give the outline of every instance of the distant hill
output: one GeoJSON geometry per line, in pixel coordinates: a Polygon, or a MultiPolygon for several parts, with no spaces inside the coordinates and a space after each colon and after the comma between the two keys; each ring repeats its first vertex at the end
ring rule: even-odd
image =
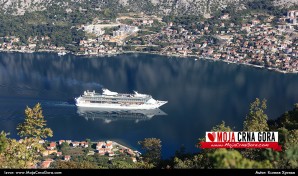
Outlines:
{"type": "MultiPolygon", "coordinates": [[[[199,14],[211,14],[219,9],[224,9],[228,6],[233,5],[238,8],[245,8],[243,4],[251,0],[0,0],[0,10],[5,13],[8,13],[16,15],[21,15],[28,11],[36,11],[45,10],[52,6],[56,5],[63,8],[67,11],[78,9],[82,10],[83,9],[87,10],[90,9],[102,10],[106,8],[110,8],[112,10],[120,11],[141,12],[159,14],[190,14],[194,15],[199,14]]],[[[283,6],[287,6],[295,4],[298,5],[298,0],[274,0],[276,5],[283,6]]]]}

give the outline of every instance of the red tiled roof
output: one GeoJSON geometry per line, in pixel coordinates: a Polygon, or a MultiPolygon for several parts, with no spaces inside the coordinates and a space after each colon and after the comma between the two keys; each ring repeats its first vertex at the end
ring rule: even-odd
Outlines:
{"type": "Polygon", "coordinates": [[[55,142],[51,142],[50,145],[50,147],[56,147],[56,143],[55,142]]]}
{"type": "Polygon", "coordinates": [[[88,145],[88,142],[84,141],[79,144],[83,145],[88,145]]]}
{"type": "Polygon", "coordinates": [[[50,165],[52,161],[43,161],[41,165],[42,168],[49,168],[50,165]]]}
{"type": "Polygon", "coordinates": [[[99,142],[98,141],[97,146],[101,146],[105,143],[102,142],[99,142]]]}
{"type": "Polygon", "coordinates": [[[70,159],[72,157],[70,155],[66,155],[65,157],[64,155],[64,159],[70,159]]]}
{"type": "Polygon", "coordinates": [[[73,142],[71,143],[73,146],[77,146],[81,144],[78,142],[73,142]]]}

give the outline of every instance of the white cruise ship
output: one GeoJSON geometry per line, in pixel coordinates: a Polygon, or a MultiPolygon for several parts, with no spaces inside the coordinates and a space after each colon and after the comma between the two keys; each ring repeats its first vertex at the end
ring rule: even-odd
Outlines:
{"type": "Polygon", "coordinates": [[[152,96],[144,94],[139,94],[139,93],[135,91],[134,94],[125,94],[114,92],[112,92],[107,89],[102,89],[103,93],[101,94],[94,91],[90,92],[91,91],[84,91],[84,94],[77,98],[75,98],[76,104],[76,106],[81,107],[105,108],[120,109],[155,109],[167,103],[167,101],[159,101],[152,98],[152,96]]]}

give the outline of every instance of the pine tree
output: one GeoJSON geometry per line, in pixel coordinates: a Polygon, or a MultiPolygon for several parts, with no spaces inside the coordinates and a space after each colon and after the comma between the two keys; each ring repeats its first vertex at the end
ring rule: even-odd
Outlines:
{"type": "Polygon", "coordinates": [[[8,135],[3,131],[0,133],[0,153],[5,150],[6,150],[6,148],[8,144],[8,140],[6,136],[8,135]]]}
{"type": "Polygon", "coordinates": [[[229,169],[233,168],[242,169],[263,168],[272,168],[272,166],[269,160],[261,161],[260,162],[252,160],[247,159],[242,156],[239,152],[235,150],[219,149],[212,153],[208,154],[208,158],[210,159],[212,164],[212,168],[223,169],[229,169]]]}
{"type": "MultiPolygon", "coordinates": [[[[215,151],[219,149],[205,149],[201,151],[201,154],[199,154],[196,160],[197,166],[199,166],[199,168],[212,168],[212,163],[210,163],[210,159],[208,158],[207,154],[215,152],[215,151]]],[[[226,125],[227,124],[223,121],[218,125],[214,126],[211,130],[211,131],[218,132],[218,131],[225,132],[231,132],[233,131],[231,127],[226,125]]],[[[199,143],[207,141],[205,137],[201,138],[199,138],[199,141],[197,145],[196,145],[199,149],[201,145],[201,144],[199,143]]]]}
{"type": "Polygon", "coordinates": [[[26,147],[26,149],[23,154],[22,160],[24,160],[24,164],[23,167],[26,168],[35,165],[38,161],[39,156],[41,156],[42,152],[46,149],[38,141],[47,137],[52,137],[53,133],[51,129],[49,128],[45,128],[46,124],[46,122],[42,113],[41,105],[38,103],[32,108],[27,107],[25,110],[25,120],[23,123],[19,124],[17,128],[18,132],[18,135],[23,138],[25,138],[20,141],[20,143],[26,147]]]}
{"type": "Polygon", "coordinates": [[[152,164],[156,166],[158,165],[161,159],[161,140],[156,138],[146,138],[142,141],[139,141],[138,144],[141,145],[142,149],[146,151],[145,152],[143,155],[144,159],[144,161],[152,164]]]}
{"type": "MultiPolygon", "coordinates": [[[[255,101],[251,103],[250,108],[249,114],[246,117],[245,122],[244,120],[243,130],[245,131],[260,132],[264,131],[268,131],[269,129],[268,122],[267,124],[268,119],[267,115],[263,112],[265,111],[267,107],[266,103],[266,99],[264,99],[263,98],[262,103],[257,97],[255,101]]],[[[240,150],[241,154],[245,157],[249,159],[255,160],[259,160],[263,157],[261,157],[262,150],[260,149],[242,149],[244,150],[240,150]]]]}
{"type": "Polygon", "coordinates": [[[42,113],[41,105],[39,103],[35,105],[33,109],[28,107],[25,110],[25,122],[22,123],[18,125],[17,130],[19,131],[18,134],[20,137],[31,138],[42,139],[48,137],[52,137],[53,135],[53,133],[51,129],[49,128],[45,128],[46,124],[46,122],[42,113]]]}
{"type": "Polygon", "coordinates": [[[267,115],[263,112],[266,110],[267,107],[265,98],[261,103],[260,101],[257,97],[256,99],[250,106],[250,111],[246,118],[244,122],[244,131],[268,131],[269,129],[267,121],[268,119],[267,115]]]}

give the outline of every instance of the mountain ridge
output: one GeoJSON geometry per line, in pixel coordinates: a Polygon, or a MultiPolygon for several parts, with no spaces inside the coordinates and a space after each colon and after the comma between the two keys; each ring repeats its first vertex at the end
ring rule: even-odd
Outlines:
{"type": "MultiPolygon", "coordinates": [[[[172,14],[176,15],[181,14],[201,15],[206,14],[211,14],[217,10],[224,9],[229,6],[232,5],[239,8],[244,8],[244,4],[250,0],[26,0],[22,1],[18,0],[0,0],[0,8],[2,12],[15,15],[22,15],[26,12],[38,11],[42,11],[47,9],[52,6],[58,5],[66,11],[78,9],[87,9],[93,8],[98,10],[102,10],[109,7],[112,11],[116,9],[116,11],[143,12],[147,13],[163,15],[172,14]]],[[[294,0],[274,0],[274,3],[279,6],[298,5],[298,1],[294,0]]]]}

